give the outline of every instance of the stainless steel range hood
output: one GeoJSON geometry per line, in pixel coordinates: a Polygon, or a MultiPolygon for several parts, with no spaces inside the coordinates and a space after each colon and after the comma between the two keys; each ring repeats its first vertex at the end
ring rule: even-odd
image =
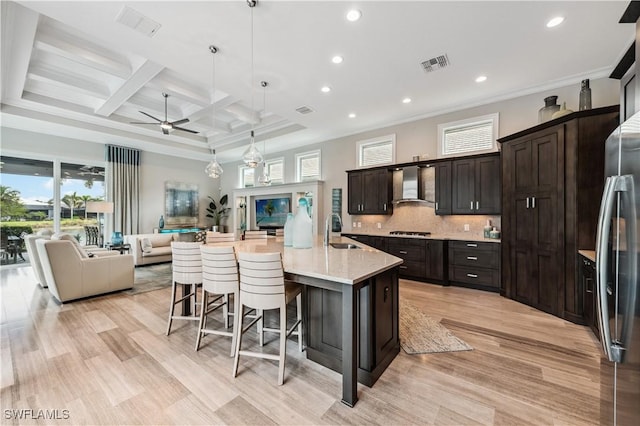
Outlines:
{"type": "Polygon", "coordinates": [[[402,193],[401,198],[392,200],[394,204],[409,202],[420,203],[433,203],[432,201],[424,200],[423,195],[421,177],[421,168],[417,166],[407,166],[402,169],[402,193]]]}

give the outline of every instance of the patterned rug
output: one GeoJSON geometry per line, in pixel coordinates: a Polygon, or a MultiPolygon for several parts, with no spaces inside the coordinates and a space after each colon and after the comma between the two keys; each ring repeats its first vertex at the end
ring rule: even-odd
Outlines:
{"type": "Polygon", "coordinates": [[[125,294],[133,295],[150,291],[157,290],[171,286],[172,281],[171,262],[141,266],[135,267],[135,274],[134,285],[132,289],[124,291],[125,294]]]}
{"type": "Polygon", "coordinates": [[[431,318],[426,315],[417,308],[409,303],[405,302],[400,302],[400,336],[401,346],[407,354],[415,354],[432,353],[473,350],[473,348],[463,341],[455,336],[446,328],[431,318]]]}

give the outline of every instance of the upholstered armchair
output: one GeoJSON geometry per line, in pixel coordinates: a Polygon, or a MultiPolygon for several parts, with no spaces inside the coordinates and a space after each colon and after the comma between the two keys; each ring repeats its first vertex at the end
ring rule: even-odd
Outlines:
{"type": "Polygon", "coordinates": [[[134,281],[134,267],[132,255],[116,255],[90,257],[86,252],[78,249],[73,241],[65,240],[51,240],[37,239],[36,244],[42,266],[43,274],[50,291],[57,300],[61,302],[132,288],[134,281]]]}
{"type": "Polygon", "coordinates": [[[42,268],[40,257],[37,250],[36,241],[37,239],[49,240],[51,236],[47,235],[42,235],[32,234],[24,237],[24,239],[28,257],[34,273],[34,275],[37,281],[41,286],[46,288],[47,285],[42,268]]]}

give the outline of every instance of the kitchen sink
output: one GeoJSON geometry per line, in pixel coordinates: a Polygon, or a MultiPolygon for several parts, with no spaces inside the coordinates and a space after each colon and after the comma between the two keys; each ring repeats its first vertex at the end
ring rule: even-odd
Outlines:
{"type": "Polygon", "coordinates": [[[331,246],[337,249],[360,249],[360,247],[354,244],[348,243],[330,243],[331,246]]]}

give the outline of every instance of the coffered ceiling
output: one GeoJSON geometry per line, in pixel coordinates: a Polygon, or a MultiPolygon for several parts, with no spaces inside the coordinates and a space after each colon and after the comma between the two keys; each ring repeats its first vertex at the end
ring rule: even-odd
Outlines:
{"type": "Polygon", "coordinates": [[[633,25],[617,23],[629,2],[591,2],[515,1],[511,2],[349,1],[259,1],[253,12],[253,79],[251,69],[251,9],[244,0],[229,1],[142,1],[138,2],[96,1],[2,1],[2,126],[75,138],[88,143],[114,143],[187,158],[207,159],[210,148],[216,148],[220,162],[238,160],[248,143],[250,129],[254,127],[258,141],[266,141],[268,154],[384,126],[578,82],[584,78],[607,77],[635,36],[633,25]],[[163,121],[165,116],[163,92],[168,94],[167,121],[190,119],[179,126],[199,132],[195,134],[174,130],[165,136],[158,125],[143,125],[130,122],[155,122],[140,110],[163,121]],[[420,63],[445,54],[449,65],[428,73],[420,63]],[[358,22],[348,22],[344,15],[354,7],[363,13],[358,22]],[[561,14],[566,20],[556,28],[545,28],[546,21],[561,14]],[[214,45],[220,50],[215,56],[215,94],[213,88],[213,59],[208,46],[214,45]],[[331,63],[335,54],[344,57],[342,64],[331,63]],[[138,25],[138,31],[120,22],[124,20],[138,25]],[[480,74],[488,77],[482,84],[474,81],[480,74]],[[296,111],[303,106],[311,110],[306,115],[296,111]],[[262,80],[270,82],[266,90],[259,86],[262,80]],[[320,91],[324,85],[331,89],[327,94],[320,91]]]}

